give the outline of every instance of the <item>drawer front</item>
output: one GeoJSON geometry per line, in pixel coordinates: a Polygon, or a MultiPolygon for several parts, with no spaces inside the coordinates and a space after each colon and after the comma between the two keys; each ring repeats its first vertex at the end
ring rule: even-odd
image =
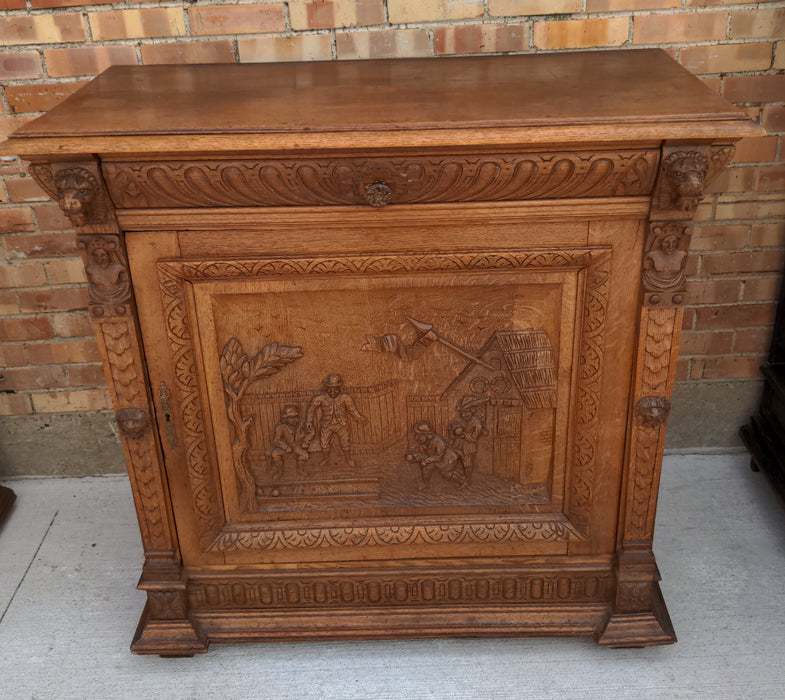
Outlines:
{"type": "Polygon", "coordinates": [[[660,153],[655,150],[619,150],[594,152],[458,155],[316,159],[257,159],[136,162],[106,162],[103,171],[116,208],[161,208],[342,205],[362,205],[378,207],[394,204],[485,201],[645,195],[651,193],[660,153]]]}

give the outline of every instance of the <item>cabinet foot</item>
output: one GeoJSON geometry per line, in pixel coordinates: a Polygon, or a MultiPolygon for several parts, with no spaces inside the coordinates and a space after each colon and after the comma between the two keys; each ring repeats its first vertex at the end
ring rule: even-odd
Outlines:
{"type": "Polygon", "coordinates": [[[164,657],[189,657],[199,653],[205,653],[208,649],[208,642],[204,634],[189,619],[169,619],[161,620],[151,619],[149,605],[146,605],[135,634],[131,646],[131,651],[137,654],[144,654],[157,655],[164,657]]]}
{"type": "Polygon", "coordinates": [[[652,584],[652,596],[650,610],[641,612],[627,613],[616,613],[611,615],[604,630],[599,633],[596,640],[598,644],[619,648],[671,644],[676,642],[676,636],[659,586],[656,582],[652,584]]]}

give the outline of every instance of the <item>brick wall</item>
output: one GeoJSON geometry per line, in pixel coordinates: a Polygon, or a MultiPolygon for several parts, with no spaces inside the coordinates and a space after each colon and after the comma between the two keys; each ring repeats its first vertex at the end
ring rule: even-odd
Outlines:
{"type": "MultiPolygon", "coordinates": [[[[718,0],[304,0],[228,3],[205,0],[149,2],[100,0],[85,4],[74,0],[0,0],[0,138],[52,107],[110,64],[297,61],[632,47],[662,47],[710,86],[744,109],[768,129],[768,136],[739,142],[735,162],[712,188],[699,210],[690,266],[690,305],[687,309],[679,374],[681,392],[698,382],[748,382],[756,377],[769,340],[780,273],[785,261],[785,144],[785,2],[748,3],[718,0]]],[[[0,159],[0,416],[100,411],[110,406],[86,309],[85,282],[68,221],[36,186],[17,158],[0,159]]]]}

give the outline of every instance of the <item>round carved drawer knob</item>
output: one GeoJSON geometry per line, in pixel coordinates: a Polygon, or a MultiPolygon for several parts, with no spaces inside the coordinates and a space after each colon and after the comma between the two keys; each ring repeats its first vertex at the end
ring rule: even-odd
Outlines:
{"type": "Polygon", "coordinates": [[[374,207],[382,207],[388,205],[392,199],[392,190],[386,183],[379,181],[381,182],[374,182],[368,185],[365,190],[365,196],[367,203],[374,207]]]}

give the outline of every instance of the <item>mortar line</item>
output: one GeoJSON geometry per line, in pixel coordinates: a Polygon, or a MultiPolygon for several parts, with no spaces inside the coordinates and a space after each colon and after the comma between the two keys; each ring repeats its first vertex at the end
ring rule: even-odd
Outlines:
{"type": "Polygon", "coordinates": [[[54,514],[40,542],[34,553],[19,582],[15,588],[8,603],[0,616],[0,625],[2,625],[4,619],[25,579],[37,557],[40,550],[52,527],[59,512],[58,509],[54,514]]]}

